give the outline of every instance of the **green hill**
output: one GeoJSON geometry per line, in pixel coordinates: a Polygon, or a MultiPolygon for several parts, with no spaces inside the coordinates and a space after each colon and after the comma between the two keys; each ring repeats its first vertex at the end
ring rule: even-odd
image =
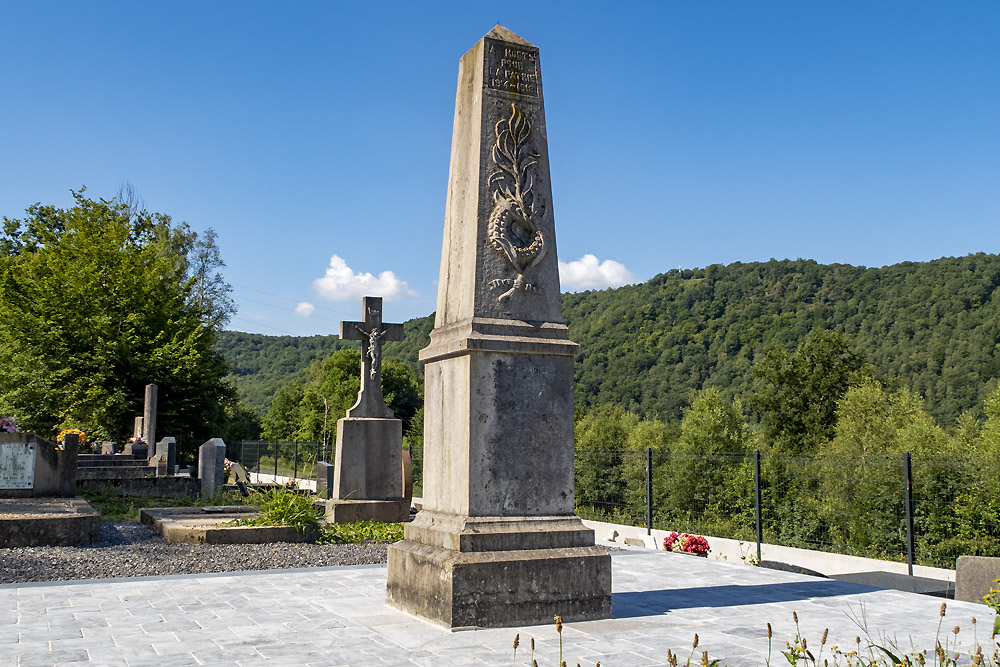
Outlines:
{"type": "MultiPolygon", "coordinates": [[[[746,395],[751,389],[750,369],[757,355],[773,342],[793,348],[815,327],[845,331],[880,374],[925,396],[929,411],[944,424],[951,423],[963,409],[977,409],[1000,373],[1000,255],[983,254],[874,268],[819,264],[810,260],[785,260],[669,271],[639,285],[563,295],[564,311],[572,340],[582,345],[576,368],[576,401],[582,406],[616,403],[645,416],[676,419],[701,387],[718,386],[727,396],[746,395]]],[[[233,364],[236,383],[254,408],[265,411],[275,388],[290,379],[301,379],[307,366],[343,345],[335,336],[285,337],[223,332],[218,347],[233,364]]],[[[386,345],[386,353],[417,365],[417,351],[426,344],[434,319],[430,316],[406,322],[404,341],[386,345]]]]}
{"type": "MultiPolygon", "coordinates": [[[[321,335],[305,337],[264,335],[231,331],[221,331],[217,346],[232,366],[231,376],[249,406],[263,415],[269,409],[274,392],[290,380],[304,380],[307,368],[314,362],[325,358],[338,349],[359,346],[357,341],[342,341],[335,335],[321,335]]],[[[404,341],[385,343],[385,354],[405,361],[419,369],[418,350],[427,344],[433,323],[433,315],[404,322],[404,341]]]]}

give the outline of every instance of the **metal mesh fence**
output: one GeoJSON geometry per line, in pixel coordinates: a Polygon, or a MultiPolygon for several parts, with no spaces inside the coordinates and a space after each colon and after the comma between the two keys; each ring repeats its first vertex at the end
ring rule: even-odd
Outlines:
{"type": "Polygon", "coordinates": [[[333,462],[333,452],[331,447],[323,447],[319,442],[296,442],[250,441],[236,441],[229,451],[229,456],[239,463],[249,472],[279,477],[300,478],[314,478],[316,474],[316,462],[321,461],[333,462]]]}
{"type": "Polygon", "coordinates": [[[576,500],[578,513],[585,518],[752,541],[760,534],[762,542],[796,547],[952,568],[958,555],[1000,555],[1000,501],[995,490],[1000,474],[1000,459],[912,457],[909,486],[903,455],[850,457],[826,455],[815,456],[759,455],[759,476],[755,471],[755,453],[680,454],[666,450],[649,451],[643,450],[608,451],[580,450],[576,451],[576,500]]]}

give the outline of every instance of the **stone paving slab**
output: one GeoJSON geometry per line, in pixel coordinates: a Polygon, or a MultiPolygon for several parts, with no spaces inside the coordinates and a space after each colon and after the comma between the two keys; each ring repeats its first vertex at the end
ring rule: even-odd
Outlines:
{"type": "MultiPolygon", "coordinates": [[[[521,634],[517,665],[530,664],[530,638],[536,638],[535,658],[541,667],[558,666],[558,636],[553,625],[452,632],[384,606],[386,575],[385,566],[342,567],[101,580],[0,585],[0,665],[23,667],[31,665],[216,665],[220,666],[275,665],[332,667],[478,665],[511,665],[513,637],[521,634]]],[[[563,631],[564,656],[569,664],[633,667],[665,664],[667,647],[687,657],[694,633],[699,633],[699,647],[732,667],[764,664],[767,652],[766,622],[775,629],[771,665],[785,660],[777,651],[796,634],[791,612],[797,612],[801,629],[814,652],[825,627],[830,629],[830,642],[849,649],[864,623],[873,639],[895,638],[900,646],[933,647],[942,599],[663,552],[629,551],[613,553],[613,619],[565,624],[563,631]]],[[[944,626],[947,632],[958,624],[965,654],[973,644],[972,616],[979,617],[979,638],[985,652],[993,653],[989,638],[993,612],[979,604],[949,601],[944,626]]]]}

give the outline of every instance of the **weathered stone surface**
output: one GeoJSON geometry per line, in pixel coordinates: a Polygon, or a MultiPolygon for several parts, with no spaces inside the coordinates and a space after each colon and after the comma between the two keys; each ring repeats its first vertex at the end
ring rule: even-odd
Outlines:
{"type": "Polygon", "coordinates": [[[397,419],[357,418],[338,419],[333,498],[341,500],[370,500],[403,499],[402,463],[402,421],[397,419]]]}
{"type": "Polygon", "coordinates": [[[424,485],[423,510],[404,529],[405,539],[389,549],[387,600],[391,605],[447,626],[504,626],[548,622],[557,614],[572,620],[604,618],[611,614],[611,557],[594,546],[594,535],[574,515],[573,408],[573,363],[579,347],[569,339],[562,315],[538,48],[499,25],[462,57],[460,64],[435,327],[420,357],[425,363],[424,485]]]}
{"type": "Polygon", "coordinates": [[[340,340],[361,340],[362,363],[360,385],[357,401],[347,412],[347,417],[385,418],[390,420],[394,416],[392,410],[387,407],[381,390],[381,370],[382,346],[384,342],[403,340],[403,325],[382,323],[382,297],[364,296],[363,303],[364,321],[342,321],[340,328],[340,340]]]}
{"type": "Polygon", "coordinates": [[[365,296],[363,300],[365,317],[363,322],[341,322],[341,339],[362,340],[362,363],[359,394],[356,404],[347,411],[347,417],[338,420],[332,494],[328,494],[326,517],[328,521],[343,522],[363,520],[400,521],[401,507],[405,505],[407,518],[410,506],[405,502],[402,463],[402,424],[385,404],[381,389],[381,373],[382,343],[387,340],[402,340],[402,325],[382,323],[382,298],[365,296]]]}
{"type": "Polygon", "coordinates": [[[317,487],[316,494],[319,499],[328,500],[332,498],[335,476],[334,478],[335,469],[334,465],[320,460],[317,464],[317,476],[316,474],[317,487]]]}
{"type": "Polygon", "coordinates": [[[611,615],[611,557],[599,547],[553,548],[531,550],[463,552],[403,540],[388,548],[388,567],[387,602],[393,606],[449,627],[499,627],[532,624],[551,623],[554,615],[559,615],[568,622],[606,618],[611,615]]]}
{"type": "Polygon", "coordinates": [[[395,523],[406,521],[409,517],[410,503],[404,499],[395,500],[331,500],[326,503],[326,520],[336,523],[347,523],[370,520],[387,523],[395,523]]]}
{"type": "Polygon", "coordinates": [[[225,480],[225,473],[224,466],[226,449],[223,440],[219,438],[213,438],[199,447],[198,470],[198,477],[200,482],[202,498],[210,498],[223,488],[225,480]]]}
{"type": "Polygon", "coordinates": [[[152,444],[156,442],[156,431],[158,388],[156,384],[147,384],[145,388],[143,417],[142,424],[142,436],[147,447],[149,455],[155,454],[152,444]]]}
{"type": "Polygon", "coordinates": [[[177,466],[177,446],[176,439],[172,437],[165,437],[156,443],[156,455],[164,454],[165,458],[168,474],[174,474],[177,466]]]}
{"type": "Polygon", "coordinates": [[[140,521],[162,535],[167,542],[197,544],[259,544],[277,542],[313,542],[319,533],[314,529],[299,533],[291,526],[244,526],[228,525],[231,521],[252,516],[256,510],[248,506],[222,506],[206,508],[181,507],[177,508],[148,508],[140,511],[140,521]]]}
{"type": "Polygon", "coordinates": [[[98,539],[100,516],[83,498],[24,498],[24,499],[0,499],[0,547],[5,548],[37,546],[67,546],[92,544],[98,539]]]}
{"type": "Polygon", "coordinates": [[[0,471],[0,498],[57,497],[73,498],[76,494],[77,456],[79,451],[78,436],[67,434],[63,450],[35,434],[0,432],[0,456],[5,461],[4,470],[0,471]]]}
{"type": "Polygon", "coordinates": [[[955,599],[965,601],[982,603],[985,595],[989,593],[991,587],[1000,589],[1000,585],[993,582],[1000,577],[1000,558],[996,557],[968,556],[960,556],[956,563],[956,572],[955,599]]]}

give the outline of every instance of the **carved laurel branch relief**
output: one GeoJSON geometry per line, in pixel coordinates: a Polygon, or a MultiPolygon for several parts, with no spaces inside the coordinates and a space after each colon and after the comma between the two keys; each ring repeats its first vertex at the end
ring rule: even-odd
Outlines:
{"type": "Polygon", "coordinates": [[[488,243],[517,274],[515,279],[498,279],[491,281],[490,288],[509,288],[497,298],[503,302],[517,291],[540,292],[541,288],[526,281],[523,275],[543,258],[547,250],[546,240],[538,224],[544,210],[544,203],[533,193],[534,179],[533,167],[537,164],[539,154],[531,152],[529,145],[531,127],[523,112],[512,103],[510,117],[499,121],[496,126],[497,139],[492,149],[492,158],[498,170],[488,177],[495,203],[488,222],[488,243]]]}

